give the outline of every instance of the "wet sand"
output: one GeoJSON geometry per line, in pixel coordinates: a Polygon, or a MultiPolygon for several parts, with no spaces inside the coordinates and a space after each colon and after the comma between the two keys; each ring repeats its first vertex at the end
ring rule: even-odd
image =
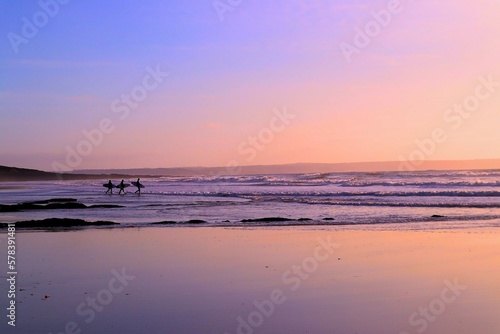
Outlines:
{"type": "MultiPolygon", "coordinates": [[[[181,228],[116,229],[50,233],[46,232],[23,232],[17,234],[18,266],[17,327],[7,327],[5,314],[0,327],[0,333],[106,333],[329,333],[411,334],[415,333],[464,334],[498,334],[500,330],[500,269],[500,230],[422,231],[378,231],[342,230],[321,227],[311,228],[181,228]]],[[[6,264],[2,264],[0,287],[2,311],[6,314],[6,264]]],[[[6,239],[3,233],[0,238],[0,256],[5,259],[6,239]]]]}

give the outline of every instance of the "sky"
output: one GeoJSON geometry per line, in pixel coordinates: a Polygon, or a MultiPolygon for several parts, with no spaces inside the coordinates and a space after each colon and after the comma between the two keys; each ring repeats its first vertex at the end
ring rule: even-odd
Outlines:
{"type": "Polygon", "coordinates": [[[424,1],[334,0],[196,0],[101,1],[93,0],[3,0],[0,4],[0,164],[52,171],[80,169],[248,165],[306,162],[319,163],[380,161],[400,161],[416,164],[426,160],[483,159],[500,158],[500,39],[500,2],[496,0],[471,1],[459,0],[424,1]]]}

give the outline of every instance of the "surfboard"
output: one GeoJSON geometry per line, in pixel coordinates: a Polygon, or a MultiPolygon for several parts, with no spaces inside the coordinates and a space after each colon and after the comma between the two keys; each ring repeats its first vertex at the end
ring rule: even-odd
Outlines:
{"type": "Polygon", "coordinates": [[[109,183],[105,183],[104,185],[103,183],[103,187],[105,187],[109,189],[116,188],[117,188],[117,186],[113,184],[110,185],[109,183]]]}
{"type": "Polygon", "coordinates": [[[123,184],[123,186],[120,184],[119,183],[116,187],[116,188],[121,189],[122,189],[126,188],[130,186],[130,184],[123,184]]]}
{"type": "Polygon", "coordinates": [[[145,188],[146,187],[142,184],[134,181],[135,182],[131,182],[133,186],[141,188],[145,188]]]}

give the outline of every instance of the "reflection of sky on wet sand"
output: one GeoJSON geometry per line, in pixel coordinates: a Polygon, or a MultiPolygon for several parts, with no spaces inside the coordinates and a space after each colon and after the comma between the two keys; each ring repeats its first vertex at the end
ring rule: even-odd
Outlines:
{"type": "MultiPolygon", "coordinates": [[[[439,298],[447,280],[469,286],[433,322],[429,321],[426,333],[496,334],[500,325],[499,309],[500,291],[498,284],[500,256],[498,250],[499,232],[427,232],[295,230],[257,230],[206,228],[147,228],[122,230],[95,230],[61,233],[18,233],[19,288],[17,333],[60,333],[68,322],[75,321],[85,333],[237,333],[238,317],[246,319],[256,309],[252,302],[268,299],[273,290],[280,289],[286,298],[283,304],[275,306],[274,312],[254,333],[398,333],[402,331],[417,333],[418,326],[409,325],[408,317],[439,298]],[[100,312],[96,312],[95,320],[88,324],[76,312],[77,306],[106,287],[113,276],[111,269],[122,270],[136,278],[100,312]],[[282,281],[282,275],[314,254],[319,237],[326,239],[329,235],[340,246],[305,279],[299,279],[300,285],[296,291],[291,291],[292,283],[282,281]]],[[[3,278],[0,285],[2,291],[7,291],[3,278]]],[[[298,278],[289,272],[287,278],[298,278]]],[[[1,323],[3,334],[7,325],[1,323]]]]}

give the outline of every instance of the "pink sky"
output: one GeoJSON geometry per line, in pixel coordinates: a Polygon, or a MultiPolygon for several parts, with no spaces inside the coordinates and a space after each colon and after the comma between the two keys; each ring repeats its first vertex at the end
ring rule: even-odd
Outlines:
{"type": "MultiPolygon", "coordinates": [[[[496,1],[401,1],[399,10],[371,41],[347,62],[339,46],[342,42],[352,44],[358,27],[361,31],[373,18],[370,11],[379,12],[388,8],[391,1],[300,1],[264,3],[246,2],[224,14],[222,22],[213,8],[179,1],[169,7],[158,1],[151,10],[164,15],[153,15],[147,10],[124,9],[120,19],[114,17],[92,20],[82,5],[75,4],[63,11],[28,44],[22,46],[18,55],[7,49],[0,64],[7,72],[5,84],[0,86],[0,109],[5,116],[0,127],[0,164],[13,165],[50,170],[55,162],[75,169],[189,166],[220,166],[234,160],[242,165],[311,162],[391,161],[419,156],[415,151],[423,151],[415,141],[427,142],[435,129],[443,130],[447,138],[424,153],[424,160],[499,158],[500,87],[495,87],[460,124],[444,119],[448,109],[474,95],[482,77],[500,82],[499,59],[500,3],[496,1]],[[123,121],[111,108],[113,101],[141,86],[150,69],[158,67],[169,73],[123,121]],[[102,119],[110,119],[115,126],[71,167],[66,161],[68,148],[76,150],[86,138],[81,131],[97,128],[102,119]],[[270,128],[275,111],[286,109],[296,117],[278,131],[270,128]],[[88,37],[84,29],[69,28],[74,20],[91,25],[88,30],[103,31],[98,42],[88,37]],[[130,29],[127,35],[121,30],[108,28],[116,22],[130,29]],[[272,141],[267,138],[271,129],[272,141]],[[257,136],[257,145],[251,138],[257,136]]],[[[20,31],[21,17],[37,11],[36,7],[26,7],[1,27],[6,31],[20,31]]],[[[111,1],[110,10],[122,3],[111,1]]]]}

